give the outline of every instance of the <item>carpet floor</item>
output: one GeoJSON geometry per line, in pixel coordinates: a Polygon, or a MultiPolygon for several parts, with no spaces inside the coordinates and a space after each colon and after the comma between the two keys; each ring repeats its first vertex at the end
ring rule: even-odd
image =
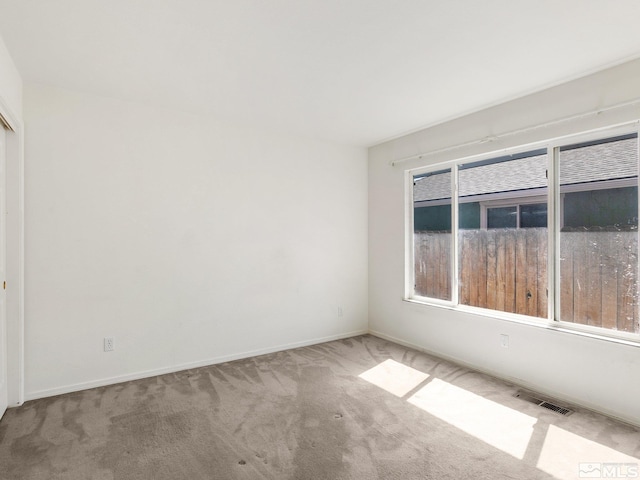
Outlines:
{"type": "Polygon", "coordinates": [[[514,395],[519,389],[504,382],[402,346],[366,335],[207,367],[27,402],[21,407],[8,410],[0,422],[0,478],[15,480],[89,479],[93,480],[270,479],[468,479],[637,478],[640,474],[640,430],[578,407],[567,417],[514,395]]]}

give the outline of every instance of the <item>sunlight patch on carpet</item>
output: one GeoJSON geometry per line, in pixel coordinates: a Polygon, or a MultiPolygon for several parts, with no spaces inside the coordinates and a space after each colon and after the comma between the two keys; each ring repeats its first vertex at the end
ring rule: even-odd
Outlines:
{"type": "Polygon", "coordinates": [[[537,419],[495,402],[439,379],[434,379],[408,399],[410,403],[465,432],[519,459],[523,458],[531,437],[537,419]]]}
{"type": "Polygon", "coordinates": [[[538,468],[558,478],[638,478],[640,474],[640,459],[631,456],[553,425],[549,425],[537,464],[538,468]]]}
{"type": "Polygon", "coordinates": [[[359,377],[401,398],[408,393],[429,377],[429,375],[390,359],[388,359],[383,362],[359,375],[359,377]]]}

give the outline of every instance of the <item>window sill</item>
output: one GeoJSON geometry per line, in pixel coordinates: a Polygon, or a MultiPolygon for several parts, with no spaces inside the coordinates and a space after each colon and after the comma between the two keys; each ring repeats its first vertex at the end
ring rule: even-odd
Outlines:
{"type": "Polygon", "coordinates": [[[498,320],[521,324],[543,329],[556,331],[560,333],[574,335],[640,348],[640,335],[630,334],[626,334],[622,332],[617,336],[615,331],[611,335],[607,335],[597,332],[592,332],[585,329],[589,326],[574,326],[565,322],[550,321],[545,319],[539,319],[522,315],[462,305],[456,305],[439,303],[421,300],[414,298],[403,298],[404,302],[415,305],[442,308],[448,310],[485,317],[498,320]],[[628,338],[632,336],[637,338],[628,338]]]}

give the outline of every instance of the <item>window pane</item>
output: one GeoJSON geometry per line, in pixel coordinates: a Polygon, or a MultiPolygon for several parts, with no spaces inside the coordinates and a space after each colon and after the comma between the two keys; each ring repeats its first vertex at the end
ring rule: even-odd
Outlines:
{"type": "MultiPolygon", "coordinates": [[[[518,229],[518,205],[535,196],[547,196],[547,150],[542,150],[477,162],[461,166],[459,173],[460,210],[459,241],[459,300],[461,304],[538,317],[547,317],[547,247],[546,204],[525,204],[527,229],[518,229]],[[511,204],[511,206],[485,208],[487,229],[476,228],[467,228],[470,223],[467,211],[464,219],[467,229],[463,223],[463,204],[497,201],[511,204]],[[544,221],[532,219],[544,216],[544,221]]],[[[478,209],[477,216],[482,215],[482,210],[478,209]]]]}
{"type": "Polygon", "coordinates": [[[640,333],[638,322],[638,144],[637,135],[630,135],[561,148],[559,163],[562,221],[560,236],[560,320],[621,331],[640,333]]]}
{"type": "Polygon", "coordinates": [[[537,204],[520,205],[520,227],[523,228],[547,227],[547,203],[541,203],[537,204]]]}
{"type": "Polygon", "coordinates": [[[475,229],[480,228],[481,222],[481,208],[479,202],[474,202],[470,203],[461,203],[459,206],[459,229],[475,229]]]}
{"type": "Polygon", "coordinates": [[[508,207],[503,207],[487,208],[487,228],[493,229],[496,228],[517,228],[517,206],[510,206],[508,207]]]}
{"type": "Polygon", "coordinates": [[[451,203],[452,197],[451,188],[451,169],[414,176],[413,180],[414,220],[414,247],[415,295],[446,300],[451,300],[451,247],[452,243],[451,224],[451,203]]]}

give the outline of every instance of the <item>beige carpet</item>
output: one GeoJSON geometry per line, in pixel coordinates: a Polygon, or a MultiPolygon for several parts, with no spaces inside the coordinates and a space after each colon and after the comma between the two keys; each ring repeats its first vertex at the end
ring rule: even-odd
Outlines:
{"type": "Polygon", "coordinates": [[[9,409],[0,423],[0,479],[168,479],[475,479],[632,478],[640,463],[640,432],[632,427],[581,409],[566,417],[513,396],[517,388],[492,378],[371,336],[363,336],[304,348],[30,402],[17,409],[9,409]]]}

